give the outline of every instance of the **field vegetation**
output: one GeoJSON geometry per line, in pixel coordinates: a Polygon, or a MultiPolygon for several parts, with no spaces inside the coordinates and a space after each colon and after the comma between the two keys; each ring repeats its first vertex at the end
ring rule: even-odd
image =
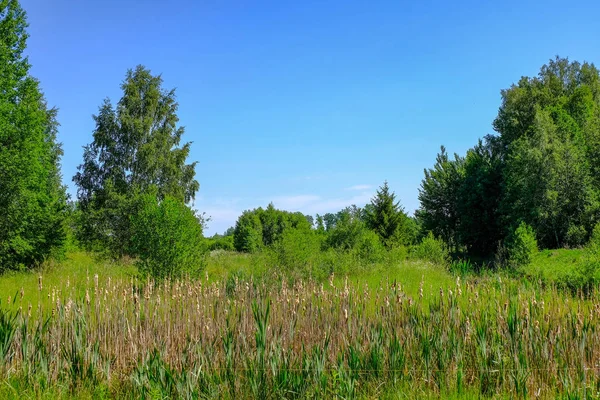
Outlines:
{"type": "Polygon", "coordinates": [[[489,398],[600,399],[600,73],[593,64],[555,57],[534,77],[524,77],[505,90],[493,130],[464,155],[449,156],[443,145],[432,168],[426,169],[419,191],[420,206],[413,214],[406,211],[386,180],[374,193],[370,202],[315,216],[276,208],[273,203],[244,211],[226,233],[205,237],[210,217],[192,207],[200,186],[179,119],[176,91],[163,88],[163,78],[141,65],[126,71],[118,101],[103,100],[94,119],[95,127],[74,178],[78,194],[70,199],[61,178],[57,110],[49,107],[24,55],[28,39],[26,15],[17,0],[0,1],[0,340],[0,398],[261,398],[489,398]]]}
{"type": "Polygon", "coordinates": [[[324,280],[289,278],[272,265],[263,271],[254,270],[248,255],[213,253],[218,265],[229,266],[225,275],[157,281],[141,277],[130,265],[100,264],[84,253],[75,253],[64,263],[39,274],[17,273],[1,278],[2,287],[21,287],[3,301],[0,330],[3,381],[0,391],[6,398],[25,396],[166,398],[285,398],[328,397],[351,398],[479,397],[594,398],[600,391],[598,322],[600,311],[597,291],[571,293],[557,286],[499,274],[454,276],[441,266],[416,259],[406,259],[384,272],[376,267],[369,275],[360,271],[324,280]]]}

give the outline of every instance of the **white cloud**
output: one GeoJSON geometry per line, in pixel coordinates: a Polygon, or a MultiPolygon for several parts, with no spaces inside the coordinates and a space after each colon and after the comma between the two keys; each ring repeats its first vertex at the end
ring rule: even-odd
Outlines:
{"type": "Polygon", "coordinates": [[[362,191],[371,189],[373,187],[372,185],[364,184],[360,184],[356,185],[346,188],[346,190],[353,191],[362,191]]]}
{"type": "Polygon", "coordinates": [[[320,197],[315,195],[294,195],[290,196],[279,196],[272,198],[272,202],[276,208],[286,210],[296,210],[304,207],[315,202],[320,200],[320,197]]]}

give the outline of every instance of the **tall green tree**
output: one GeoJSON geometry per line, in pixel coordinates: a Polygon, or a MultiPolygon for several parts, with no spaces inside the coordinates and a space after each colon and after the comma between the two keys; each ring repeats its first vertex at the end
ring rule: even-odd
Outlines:
{"type": "Polygon", "coordinates": [[[383,185],[377,190],[376,195],[372,198],[369,209],[367,208],[366,222],[368,227],[378,235],[382,243],[388,248],[398,244],[408,244],[409,239],[408,224],[409,224],[408,217],[401,206],[399,200],[397,203],[395,193],[390,190],[386,180],[383,185]]]}
{"type": "Polygon", "coordinates": [[[545,247],[560,247],[566,245],[580,245],[585,241],[593,226],[598,207],[597,190],[593,188],[591,173],[586,161],[584,148],[576,143],[569,132],[560,132],[552,118],[551,113],[539,110],[535,119],[532,137],[522,137],[511,144],[505,172],[505,192],[503,202],[506,227],[516,227],[522,220],[530,225],[536,232],[540,242],[545,247]]]}
{"type": "Polygon", "coordinates": [[[263,227],[258,213],[253,210],[245,210],[236,222],[234,233],[234,246],[237,251],[253,253],[261,249],[263,245],[263,227]]]}
{"type": "Polygon", "coordinates": [[[62,151],[56,139],[58,125],[56,109],[49,109],[40,88],[39,82],[29,74],[30,65],[24,54],[28,37],[26,15],[17,0],[1,0],[0,6],[0,269],[35,265],[63,245],[66,234],[64,221],[66,205],[65,189],[61,182],[59,162],[62,151]]]}
{"type": "Polygon", "coordinates": [[[476,146],[468,151],[462,164],[463,172],[458,190],[456,207],[459,217],[457,223],[457,237],[466,252],[472,256],[485,257],[493,253],[504,236],[500,218],[500,204],[502,197],[502,175],[503,167],[502,150],[497,137],[487,136],[484,140],[480,140],[476,146]]]}
{"type": "Polygon", "coordinates": [[[538,76],[521,78],[518,82],[502,92],[502,102],[493,126],[498,135],[489,135],[462,158],[456,156],[454,161],[449,160],[444,150],[439,154],[433,169],[426,170],[419,196],[421,206],[417,214],[424,229],[442,237],[457,250],[480,256],[490,255],[496,243],[510,235],[523,223],[533,228],[541,247],[577,246],[586,241],[600,215],[600,75],[594,64],[573,62],[558,57],[541,68],[538,76]]]}
{"type": "Polygon", "coordinates": [[[534,228],[542,247],[558,247],[568,245],[579,245],[588,238],[599,213],[600,177],[598,166],[600,161],[600,74],[593,64],[572,62],[567,59],[558,57],[542,67],[537,77],[523,77],[517,84],[502,92],[502,103],[494,127],[505,147],[504,196],[502,203],[505,222],[509,229],[514,229],[522,220],[534,228]]]}
{"type": "Polygon", "coordinates": [[[435,237],[439,237],[456,251],[461,245],[459,234],[460,210],[459,210],[461,186],[464,179],[464,159],[455,154],[454,160],[450,159],[443,145],[436,158],[436,162],[433,168],[424,170],[425,175],[419,190],[420,207],[416,212],[416,216],[419,221],[421,228],[424,232],[432,232],[435,237]]]}
{"type": "Polygon", "coordinates": [[[79,205],[82,211],[81,236],[87,243],[98,243],[120,254],[127,253],[129,218],[130,213],[128,199],[140,193],[156,193],[159,201],[168,196],[183,203],[193,200],[199,184],[195,177],[195,163],[186,164],[190,149],[191,142],[180,144],[185,129],[178,125],[179,119],[177,115],[178,106],[174,90],[162,89],[162,78],[140,65],[133,70],[129,70],[121,86],[123,94],[115,108],[107,98],[100,107],[98,115],[94,116],[96,127],[93,134],[93,142],[84,148],[83,162],[73,180],[77,184],[79,205]]]}

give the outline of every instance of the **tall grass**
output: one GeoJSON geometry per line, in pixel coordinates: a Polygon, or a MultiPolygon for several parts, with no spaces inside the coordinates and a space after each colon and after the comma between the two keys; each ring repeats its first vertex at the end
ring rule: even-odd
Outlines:
{"type": "Polygon", "coordinates": [[[33,314],[26,303],[27,293],[10,298],[14,307],[0,307],[0,393],[36,397],[48,392],[72,394],[101,391],[105,395],[141,398],[349,398],[397,396],[428,397],[470,396],[475,397],[598,398],[600,387],[600,291],[585,297],[573,297],[550,287],[497,278],[457,281],[452,287],[435,290],[421,289],[419,295],[411,295],[397,282],[362,287],[332,278],[328,284],[310,280],[296,280],[293,285],[282,279],[273,284],[237,279],[209,282],[202,280],[153,281],[130,278],[107,279],[92,277],[84,294],[65,286],[39,285],[37,296],[51,300],[39,303],[40,311],[33,314]]]}

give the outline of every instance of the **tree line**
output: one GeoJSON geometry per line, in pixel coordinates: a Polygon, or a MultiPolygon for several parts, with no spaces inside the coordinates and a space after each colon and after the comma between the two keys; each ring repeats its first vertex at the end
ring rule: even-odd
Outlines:
{"type": "Polygon", "coordinates": [[[432,169],[426,169],[419,193],[420,207],[416,213],[423,229],[441,237],[457,252],[476,257],[488,257],[501,249],[504,242],[522,222],[532,228],[541,247],[552,248],[581,246],[588,241],[600,215],[600,75],[594,64],[573,62],[557,57],[542,67],[537,77],[523,77],[509,88],[501,92],[502,101],[493,125],[496,134],[486,136],[463,156],[450,157],[443,146],[432,169]]]}
{"type": "Polygon", "coordinates": [[[290,245],[325,251],[355,252],[363,257],[424,242],[445,245],[456,255],[486,260],[506,253],[514,243],[536,243],[547,248],[579,246],[588,241],[599,218],[600,198],[600,75],[594,65],[557,58],[544,65],[536,78],[524,77],[502,93],[502,102],[493,126],[496,134],[484,136],[466,155],[450,157],[443,146],[432,168],[427,169],[419,191],[420,206],[413,217],[408,215],[385,181],[369,203],[363,207],[354,206],[315,217],[276,209],[273,205],[245,211],[227,233],[208,240],[202,236],[206,219],[190,206],[200,185],[195,177],[195,162],[188,162],[191,143],[183,141],[185,130],[179,123],[176,91],[163,88],[162,78],[141,65],[127,72],[121,86],[121,97],[115,104],[105,98],[96,115],[92,141],[83,150],[83,160],[73,180],[77,187],[76,199],[70,200],[60,174],[61,147],[57,140],[58,126],[57,109],[49,107],[24,55],[28,36],[26,14],[17,0],[0,1],[0,199],[0,270],[28,268],[61,254],[70,243],[113,257],[133,256],[142,270],[157,276],[202,268],[199,261],[208,250],[218,248],[250,253],[290,245]]]}

